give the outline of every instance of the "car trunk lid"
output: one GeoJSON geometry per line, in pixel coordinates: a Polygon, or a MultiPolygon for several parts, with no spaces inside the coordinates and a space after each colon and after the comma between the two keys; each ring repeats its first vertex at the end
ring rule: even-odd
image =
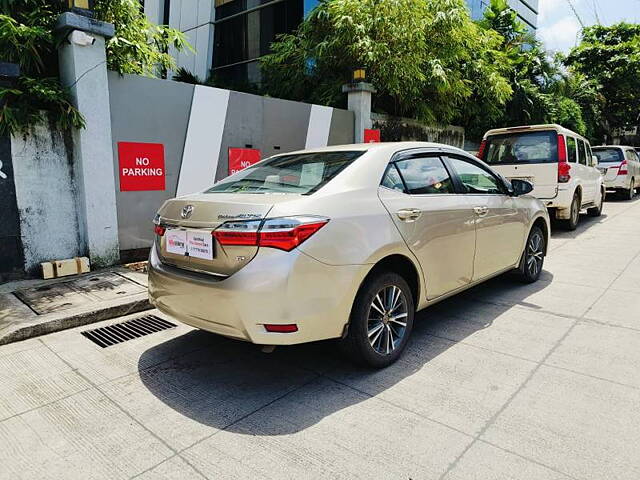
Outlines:
{"type": "Polygon", "coordinates": [[[258,246],[222,246],[213,238],[212,231],[225,222],[231,220],[259,220],[266,217],[274,204],[297,199],[297,195],[226,194],[216,193],[214,194],[199,194],[167,201],[158,212],[160,225],[166,229],[164,235],[156,237],[159,256],[162,262],[179,268],[225,277],[233,274],[252,260],[258,251],[258,246]]]}
{"type": "Polygon", "coordinates": [[[534,189],[531,195],[541,199],[552,199],[557,195],[558,183],[558,168],[557,163],[543,163],[539,164],[509,165],[492,165],[492,168],[509,180],[517,179],[526,180],[533,184],[534,189]]]}
{"type": "Polygon", "coordinates": [[[600,171],[604,177],[605,181],[611,181],[615,180],[618,175],[619,169],[622,162],[620,160],[615,162],[605,162],[599,163],[597,167],[600,171]]]}

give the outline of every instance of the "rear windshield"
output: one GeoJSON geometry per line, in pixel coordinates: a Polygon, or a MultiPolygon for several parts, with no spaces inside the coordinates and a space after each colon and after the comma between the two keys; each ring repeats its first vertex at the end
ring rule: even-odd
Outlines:
{"type": "Polygon", "coordinates": [[[316,191],[336,176],[346,167],[365,152],[361,151],[342,151],[278,156],[247,168],[219,182],[204,193],[277,193],[310,194],[316,191]]]}
{"type": "Polygon", "coordinates": [[[487,138],[487,144],[483,160],[490,165],[513,164],[553,163],[558,161],[557,150],[557,133],[554,131],[545,131],[541,132],[531,132],[515,133],[491,136],[487,138]]]}
{"type": "Polygon", "coordinates": [[[622,150],[618,148],[613,148],[599,149],[596,148],[592,149],[593,153],[598,159],[598,163],[623,162],[624,158],[622,150]]]}

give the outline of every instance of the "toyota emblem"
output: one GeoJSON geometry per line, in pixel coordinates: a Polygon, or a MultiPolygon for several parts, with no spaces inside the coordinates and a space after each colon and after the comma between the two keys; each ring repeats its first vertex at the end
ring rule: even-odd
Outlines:
{"type": "Polygon", "coordinates": [[[193,205],[187,205],[185,206],[184,206],[181,212],[181,217],[182,219],[186,219],[190,218],[194,209],[193,205]]]}

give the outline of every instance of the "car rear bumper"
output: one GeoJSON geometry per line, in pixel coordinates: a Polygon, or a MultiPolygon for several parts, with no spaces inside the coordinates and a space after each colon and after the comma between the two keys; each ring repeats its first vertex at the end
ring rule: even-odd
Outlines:
{"type": "Polygon", "coordinates": [[[151,303],[161,311],[188,325],[225,336],[265,345],[288,345],[340,337],[346,325],[357,290],[369,267],[356,265],[342,266],[332,266],[321,263],[298,250],[287,252],[266,248],[261,249],[251,262],[232,276],[222,279],[175,268],[161,263],[153,246],[149,262],[149,295],[151,303]],[[268,333],[264,324],[296,324],[299,331],[292,333],[268,333]]]}
{"type": "Polygon", "coordinates": [[[540,199],[548,208],[569,209],[573,200],[573,195],[574,191],[569,189],[569,187],[564,188],[560,187],[557,191],[555,198],[551,199],[540,199]]]}
{"type": "Polygon", "coordinates": [[[607,190],[611,190],[628,189],[630,186],[630,178],[626,175],[619,175],[614,179],[605,181],[605,185],[607,190]]]}

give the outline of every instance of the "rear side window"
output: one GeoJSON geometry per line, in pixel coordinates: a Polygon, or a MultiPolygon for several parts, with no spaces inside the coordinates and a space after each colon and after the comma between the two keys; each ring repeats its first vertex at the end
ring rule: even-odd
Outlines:
{"type": "Polygon", "coordinates": [[[579,163],[583,165],[587,165],[586,148],[584,141],[580,140],[578,140],[578,153],[579,163]]]}
{"type": "Polygon", "coordinates": [[[217,193],[278,193],[309,194],[314,192],[329,182],[356,159],[365,153],[364,151],[340,151],[277,156],[236,173],[218,183],[205,192],[210,194],[217,193]]]}
{"type": "Polygon", "coordinates": [[[447,170],[439,157],[416,157],[398,161],[395,164],[406,186],[407,193],[412,194],[447,194],[454,193],[454,189],[452,181],[447,170]]]}
{"type": "Polygon", "coordinates": [[[638,161],[638,159],[635,151],[629,150],[627,150],[626,153],[626,157],[628,161],[638,161]]]}
{"type": "Polygon", "coordinates": [[[577,163],[577,152],[576,145],[577,147],[576,139],[573,137],[567,137],[567,142],[566,140],[567,148],[567,157],[569,162],[573,163],[577,163]]]}
{"type": "Polygon", "coordinates": [[[624,159],[621,149],[617,148],[593,148],[593,153],[598,159],[598,163],[607,163],[622,162],[624,159]]]}
{"type": "Polygon", "coordinates": [[[557,150],[557,133],[554,131],[542,131],[540,132],[525,132],[491,136],[487,138],[487,143],[483,160],[489,165],[514,164],[553,163],[558,161],[557,150]]]}
{"type": "Polygon", "coordinates": [[[382,182],[381,185],[392,190],[403,191],[405,190],[404,185],[399,173],[395,164],[390,164],[388,167],[382,182]]]}

